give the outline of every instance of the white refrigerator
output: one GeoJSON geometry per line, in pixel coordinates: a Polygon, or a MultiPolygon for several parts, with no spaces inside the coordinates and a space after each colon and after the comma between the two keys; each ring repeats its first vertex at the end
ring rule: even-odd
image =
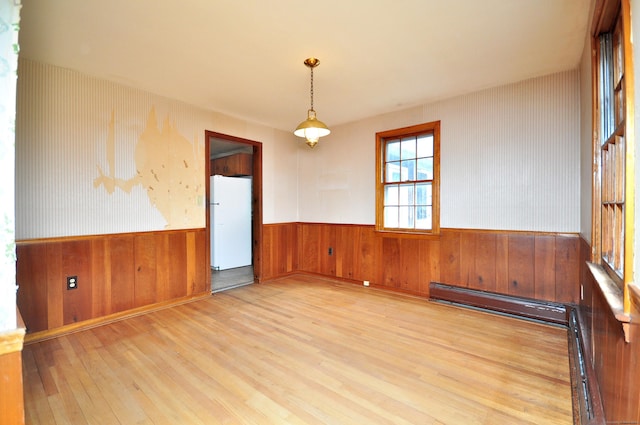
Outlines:
{"type": "Polygon", "coordinates": [[[252,260],[252,214],[251,209],[252,181],[250,177],[228,177],[216,175],[210,178],[210,222],[211,244],[211,267],[217,270],[223,270],[252,265],[252,260]]]}

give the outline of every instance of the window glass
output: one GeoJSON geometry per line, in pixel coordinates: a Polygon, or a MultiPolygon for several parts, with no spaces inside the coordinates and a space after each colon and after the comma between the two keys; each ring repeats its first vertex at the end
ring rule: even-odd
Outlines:
{"type": "Polygon", "coordinates": [[[401,159],[405,160],[406,159],[416,159],[416,137],[411,137],[409,138],[403,138],[401,142],[401,159]]]}
{"type": "Polygon", "coordinates": [[[402,174],[402,169],[399,161],[395,162],[390,162],[386,164],[386,181],[391,183],[392,182],[400,182],[402,174]]]}
{"type": "Polygon", "coordinates": [[[387,142],[386,147],[386,160],[387,162],[394,161],[399,161],[400,159],[400,141],[398,140],[392,140],[387,142]]]}
{"type": "Polygon", "coordinates": [[[433,157],[433,134],[425,134],[417,137],[417,157],[433,157]]]}
{"type": "MultiPolygon", "coordinates": [[[[593,76],[597,85],[595,96],[599,119],[594,121],[594,130],[598,135],[594,144],[594,150],[598,153],[599,171],[593,184],[596,189],[594,201],[599,203],[599,211],[594,216],[594,246],[599,256],[596,261],[600,261],[621,288],[630,277],[625,275],[625,211],[628,204],[626,197],[627,138],[626,127],[625,54],[623,37],[622,12],[620,8],[618,14],[605,14],[613,18],[611,22],[603,23],[596,40],[597,52],[596,58],[597,64],[593,76]]],[[[614,2],[608,6],[614,7],[614,2]]]]}
{"type": "Polygon", "coordinates": [[[385,186],[385,205],[391,206],[395,206],[399,205],[399,194],[398,185],[389,185],[385,186]]]}
{"type": "Polygon", "coordinates": [[[417,180],[433,180],[433,158],[431,157],[429,158],[419,158],[417,161],[417,180]]]}
{"type": "Polygon", "coordinates": [[[413,159],[405,160],[401,161],[401,181],[416,180],[416,160],[412,158],[413,159]]]}
{"type": "Polygon", "coordinates": [[[414,205],[414,199],[413,195],[414,191],[414,184],[404,184],[399,186],[399,205],[414,205]]]}
{"type": "Polygon", "coordinates": [[[377,215],[376,228],[382,230],[393,230],[415,232],[435,233],[439,230],[438,219],[439,206],[437,202],[439,191],[438,155],[439,151],[439,122],[435,122],[377,134],[378,157],[380,165],[380,180],[377,184],[377,208],[380,210],[377,215]]]}

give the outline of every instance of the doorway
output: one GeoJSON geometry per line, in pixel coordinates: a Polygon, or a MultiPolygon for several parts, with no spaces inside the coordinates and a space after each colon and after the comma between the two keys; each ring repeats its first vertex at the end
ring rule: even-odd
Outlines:
{"type": "MultiPolygon", "coordinates": [[[[205,150],[208,160],[206,166],[206,202],[207,214],[206,218],[207,252],[208,267],[210,271],[207,275],[213,293],[260,281],[262,275],[260,250],[262,239],[262,143],[210,131],[205,131],[205,150]],[[219,187],[247,188],[248,194],[222,202],[214,197],[230,191],[219,187]],[[233,226],[239,226],[237,232],[227,232],[231,223],[223,224],[224,205],[233,207],[235,211],[225,217],[234,222],[233,226]],[[246,219],[239,219],[243,214],[236,213],[246,208],[250,210],[246,219]]],[[[232,189],[231,193],[238,193],[239,189],[232,189]]]]}

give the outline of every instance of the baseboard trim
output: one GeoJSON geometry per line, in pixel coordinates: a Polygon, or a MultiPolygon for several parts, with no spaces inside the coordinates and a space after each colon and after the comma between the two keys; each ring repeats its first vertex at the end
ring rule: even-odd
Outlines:
{"type": "Polygon", "coordinates": [[[206,298],[211,296],[210,292],[199,294],[153,304],[100,317],[66,325],[57,328],[30,333],[28,331],[24,338],[24,345],[30,344],[82,331],[125,319],[172,307],[206,298]]]}
{"type": "Polygon", "coordinates": [[[566,326],[568,325],[567,307],[562,304],[531,299],[511,296],[490,292],[454,286],[431,281],[429,295],[431,300],[448,302],[516,316],[566,326]]]}

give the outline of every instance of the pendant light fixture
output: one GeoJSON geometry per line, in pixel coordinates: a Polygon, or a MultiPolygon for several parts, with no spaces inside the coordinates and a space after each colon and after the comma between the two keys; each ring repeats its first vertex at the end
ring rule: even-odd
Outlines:
{"type": "Polygon", "coordinates": [[[307,58],[304,62],[305,65],[310,68],[311,74],[310,96],[311,98],[311,107],[308,111],[308,118],[297,126],[294,134],[299,137],[304,137],[308,146],[312,148],[318,143],[319,138],[330,134],[330,131],[327,126],[316,118],[316,113],[313,107],[313,69],[319,65],[320,61],[316,58],[307,58]]]}

